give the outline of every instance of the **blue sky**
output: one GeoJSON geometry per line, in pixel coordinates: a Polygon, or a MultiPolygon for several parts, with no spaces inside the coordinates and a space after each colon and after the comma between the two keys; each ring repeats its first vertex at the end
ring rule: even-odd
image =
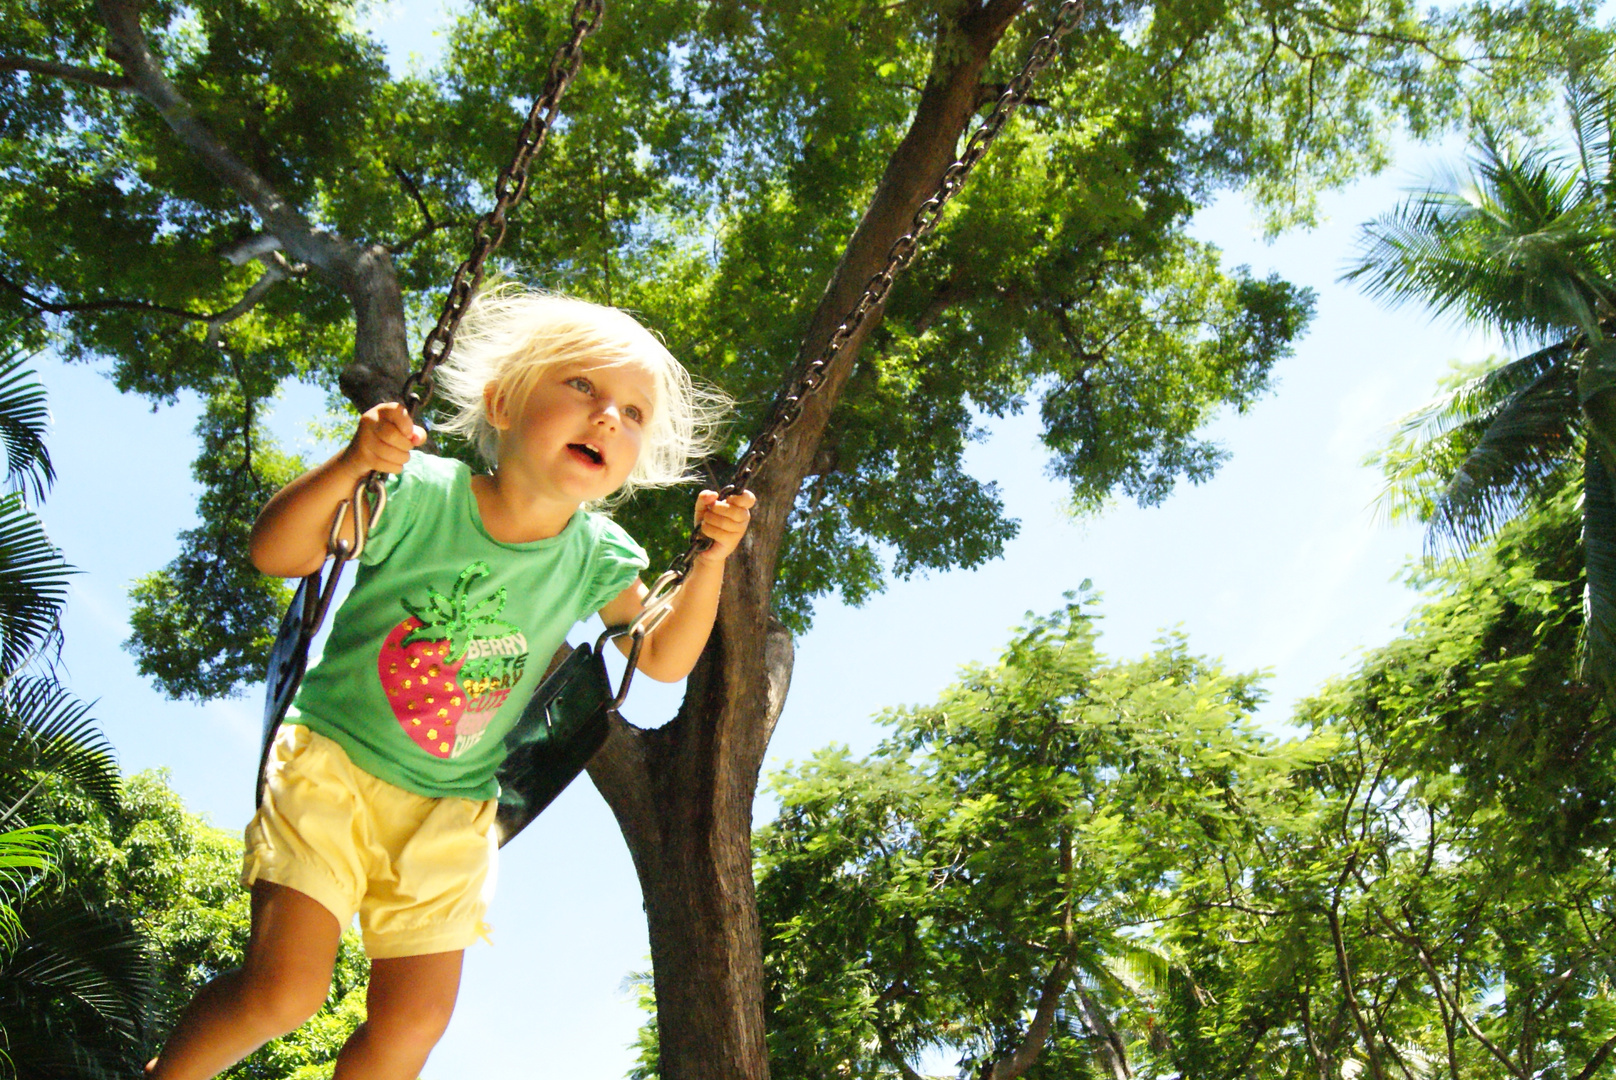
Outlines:
{"type": "MultiPolygon", "coordinates": [[[[1388,311],[1335,282],[1353,249],[1358,226],[1461,154],[1451,147],[1403,149],[1388,172],[1324,199],[1321,227],[1264,244],[1242,200],[1227,197],[1197,218],[1195,232],[1262,276],[1272,271],[1319,291],[1318,315],[1294,357],[1277,367],[1277,391],[1243,415],[1220,418],[1209,433],[1232,454],[1223,471],[1203,486],[1181,488],[1159,509],[1120,504],[1081,521],[1065,513],[1062,489],[1044,476],[1030,416],[1001,422],[970,457],[976,475],[997,480],[1023,531],[1002,559],[984,568],[900,581],[859,610],[825,602],[798,649],[792,690],[768,759],[771,770],[833,741],[867,751],[882,735],[870,717],[886,707],[930,701],[965,663],[991,661],[1025,614],[1059,607],[1062,593],[1089,578],[1104,596],[1103,648],[1117,657],[1142,653],[1166,629],[1182,630],[1195,650],[1221,657],[1231,667],[1271,672],[1264,723],[1281,731],[1294,701],[1396,633],[1417,598],[1395,580],[1420,543],[1413,528],[1380,524],[1372,511],[1379,478],[1362,464],[1401,415],[1426,400],[1452,360],[1482,357],[1496,347],[1414,310],[1388,311]]],[[[235,831],[250,813],[260,706],[255,698],[196,706],[165,701],[137,677],[126,651],[129,584],[173,557],[176,533],[194,523],[194,401],[158,409],[119,394],[97,371],[40,358],[56,421],[50,444],[61,478],[44,511],[52,536],[78,568],[66,623],[68,675],[76,692],[91,700],[127,771],[164,766],[192,809],[235,831]]],[[[622,1077],[641,1016],[622,986],[626,974],[649,967],[637,882],[609,811],[588,783],[579,783],[505,853],[494,912],[495,946],[472,949],[457,1015],[424,1077],[565,1075],[585,1080],[622,1077]]],[[[376,8],[372,25],[395,56],[433,57],[442,4],[412,0],[376,8]]],[[[678,695],[639,680],[626,714],[645,726],[672,716],[678,695]]],[[[283,401],[275,422],[295,439],[325,406],[322,393],[297,389],[283,401]]]]}

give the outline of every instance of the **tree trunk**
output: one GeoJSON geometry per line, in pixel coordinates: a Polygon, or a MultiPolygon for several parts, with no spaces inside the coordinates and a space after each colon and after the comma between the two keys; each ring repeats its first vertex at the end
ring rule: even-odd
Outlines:
{"type": "Polygon", "coordinates": [[[684,706],[674,722],[653,731],[618,724],[588,770],[615,813],[634,860],[644,897],[655,978],[662,1080],[707,1080],[712,1077],[761,1078],[769,1075],[763,1026],[761,944],[753,885],[751,857],[752,804],[764,749],[786,698],[793,653],[789,631],[771,619],[765,634],[734,634],[738,603],[733,603],[707,654],[710,661],[692,675],[684,706]],[[761,675],[742,687],[724,680],[724,670],[759,671],[761,675]]]}
{"type": "MultiPolygon", "coordinates": [[[[591,777],[614,812],[633,856],[643,891],[654,967],[662,1080],[767,1080],[768,1066],[762,1009],[762,949],[754,896],[751,851],[752,808],[761,764],[789,684],[792,650],[789,633],[771,616],[772,586],[791,511],[823,438],[832,408],[850,373],[858,349],[880,319],[877,311],[829,369],[824,385],[751,485],[759,499],[750,533],[726,569],[725,591],[713,637],[689,683],[686,699],[676,720],[656,730],[619,725],[589,767],[591,777]]],[[[1026,0],[996,0],[972,5],[938,30],[932,70],[914,116],[816,309],[798,353],[805,359],[820,352],[957,153],[961,136],[979,107],[981,74],[1001,37],[1026,0]]]]}

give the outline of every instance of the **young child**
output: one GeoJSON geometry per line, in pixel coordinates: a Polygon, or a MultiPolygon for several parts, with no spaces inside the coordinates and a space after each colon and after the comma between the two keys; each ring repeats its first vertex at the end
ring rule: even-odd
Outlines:
{"type": "MultiPolygon", "coordinates": [[[[425,437],[400,404],[368,410],[346,449],[274,495],[255,524],[250,556],[264,574],[302,576],[321,565],[334,512],[370,470],[390,473],[388,502],[360,557],[356,581],[271,750],[263,804],[248,829],[244,881],[252,890],[252,928],[244,965],[211,981],[192,1002],[148,1074],[153,1080],[200,1080],[217,1074],[265,1042],[296,1028],[324,1003],[341,932],[357,911],[371,967],[367,1018],[340,1052],[334,1080],[414,1080],[448,1023],[458,989],[464,949],[481,935],[495,849],[492,833],[503,741],[571,625],[597,611],[608,625],[628,624],[642,608],[646,554],[618,525],[587,508],[623,490],[682,481],[691,458],[704,450],[721,402],[697,390],[669,352],[628,314],[582,301],[523,292],[496,292],[475,304],[436,383],[457,414],[443,427],[470,438],[492,471],[477,475],[460,462],[411,452],[425,437]]],[[[695,518],[711,545],[697,557],[668,616],[645,640],[638,668],[654,679],[676,681],[692,669],[713,625],[725,560],[745,534],[754,498],[748,492],[720,502],[710,490],[697,497],[695,518]]]]}

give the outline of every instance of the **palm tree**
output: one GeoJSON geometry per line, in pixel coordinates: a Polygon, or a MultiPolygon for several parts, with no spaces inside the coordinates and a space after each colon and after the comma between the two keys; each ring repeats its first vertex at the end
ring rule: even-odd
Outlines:
{"type": "Polygon", "coordinates": [[[110,813],[117,809],[120,780],[111,749],[89,716],[89,707],[71,698],[53,671],[51,646],[60,641],[59,620],[72,570],[50,542],[30,503],[42,499],[55,477],[43,438],[48,422],[44,389],[26,365],[30,357],[15,345],[0,354],[0,441],[7,492],[0,494],[0,1071],[27,1080],[137,1076],[146,1041],[145,1018],[153,993],[154,971],[142,939],[127,916],[86,905],[60,877],[51,844],[53,823],[27,821],[30,798],[45,785],[68,786],[110,813]]]}
{"type": "Polygon", "coordinates": [[[23,935],[17,947],[0,964],[0,1031],[4,1032],[8,1063],[19,1080],[127,1080],[139,1076],[149,1042],[146,1023],[155,975],[144,941],[126,914],[87,906],[66,893],[23,904],[20,911],[23,935]]]}
{"type": "Polygon", "coordinates": [[[1583,679],[1603,689],[1616,689],[1616,396],[1616,113],[1610,96],[1580,83],[1567,94],[1571,140],[1565,150],[1517,149],[1484,129],[1469,177],[1413,196],[1366,229],[1361,259],[1345,278],[1360,281],[1373,295],[1395,302],[1415,301],[1494,331],[1530,352],[1466,379],[1410,417],[1389,453],[1387,505],[1395,513],[1413,513],[1428,525],[1428,546],[1467,550],[1510,519],[1570,484],[1581,484],[1586,581],[1583,679]]]}

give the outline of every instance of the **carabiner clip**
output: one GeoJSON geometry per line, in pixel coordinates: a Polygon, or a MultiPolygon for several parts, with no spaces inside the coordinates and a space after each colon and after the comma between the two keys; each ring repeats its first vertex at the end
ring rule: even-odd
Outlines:
{"type": "Polygon", "coordinates": [[[386,505],[387,495],[381,473],[372,471],[357,484],[350,499],[339,504],[328,538],[327,553],[339,562],[351,561],[361,555],[367,541],[369,531],[375,527],[386,505]],[[352,544],[342,537],[341,532],[351,508],[355,511],[355,535],[352,544]],[[367,504],[369,513],[359,513],[357,508],[367,504]]]}
{"type": "Polygon", "coordinates": [[[640,614],[626,627],[607,628],[597,641],[596,652],[602,650],[607,641],[627,636],[632,639],[623,676],[618,688],[609,704],[610,710],[617,711],[625,701],[637,666],[640,653],[646,636],[668,616],[684,575],[672,569],[663,573],[651,586],[640,614]]]}

